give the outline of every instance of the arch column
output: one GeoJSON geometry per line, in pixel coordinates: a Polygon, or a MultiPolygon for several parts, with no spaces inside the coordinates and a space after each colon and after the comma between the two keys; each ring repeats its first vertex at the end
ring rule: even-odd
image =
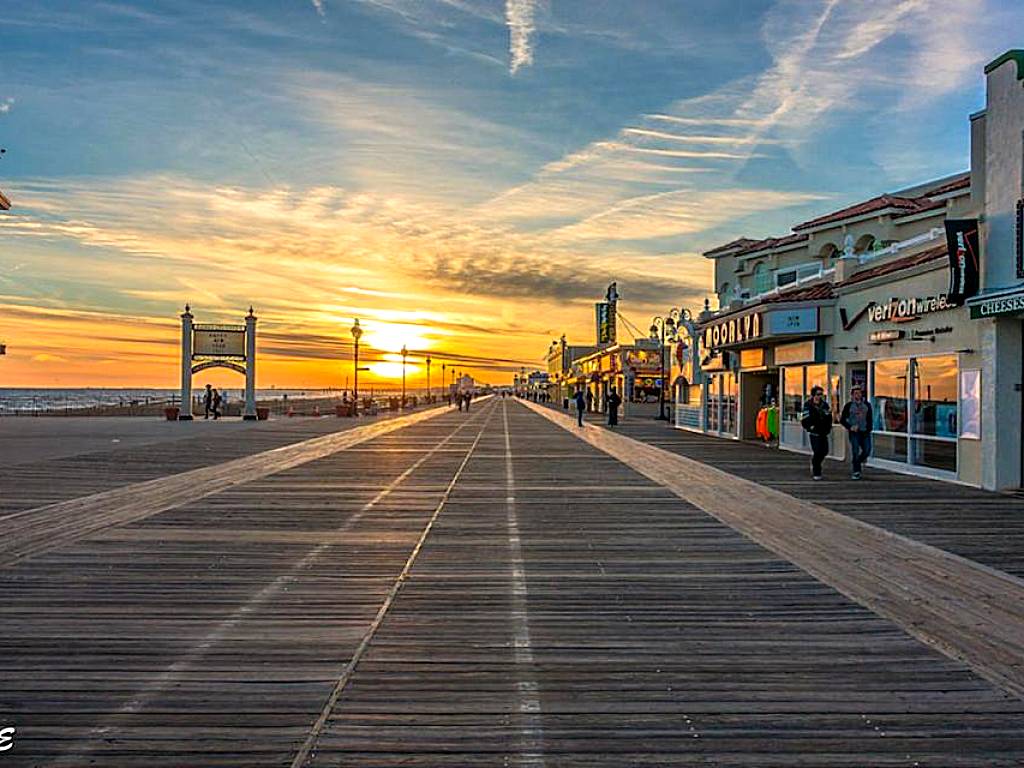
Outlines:
{"type": "Polygon", "coordinates": [[[180,316],[182,321],[181,354],[181,401],[178,419],[182,421],[193,421],[192,408],[192,347],[193,317],[188,304],[186,304],[184,313],[180,316]]]}
{"type": "Polygon", "coordinates": [[[246,331],[246,364],[245,405],[243,413],[243,420],[254,420],[258,418],[256,408],[255,376],[256,372],[256,318],[251,305],[248,314],[245,319],[246,331]]]}

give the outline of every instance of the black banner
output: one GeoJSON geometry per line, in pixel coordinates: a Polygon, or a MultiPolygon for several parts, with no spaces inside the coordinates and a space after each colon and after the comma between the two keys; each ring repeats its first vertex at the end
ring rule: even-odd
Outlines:
{"type": "Polygon", "coordinates": [[[945,223],[949,258],[950,280],[948,294],[948,302],[954,305],[962,305],[964,300],[977,294],[979,290],[979,244],[978,223],[977,219],[947,219],[945,223]]]}

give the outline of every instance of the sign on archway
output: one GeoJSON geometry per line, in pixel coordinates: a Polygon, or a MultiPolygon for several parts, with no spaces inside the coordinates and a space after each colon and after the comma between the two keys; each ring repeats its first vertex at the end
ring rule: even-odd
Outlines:
{"type": "Polygon", "coordinates": [[[181,368],[181,409],[178,420],[192,420],[192,376],[201,371],[216,367],[226,368],[245,375],[245,400],[243,420],[256,420],[255,374],[256,356],[255,338],[256,318],[251,307],[243,325],[228,325],[194,324],[189,304],[182,315],[181,368]]]}

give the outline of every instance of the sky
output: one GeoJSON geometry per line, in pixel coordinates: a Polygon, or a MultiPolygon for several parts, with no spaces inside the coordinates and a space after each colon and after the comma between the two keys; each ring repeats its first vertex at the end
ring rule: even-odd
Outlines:
{"type": "MultiPolygon", "coordinates": [[[[240,322],[250,304],[259,318],[259,387],[342,387],[352,369],[352,319],[360,318],[369,379],[385,385],[401,372],[399,349],[408,347],[410,385],[423,385],[428,353],[436,383],[441,363],[490,382],[507,382],[521,366],[540,367],[550,342],[564,334],[572,344],[594,343],[594,302],[617,280],[622,314],[639,329],[673,307],[699,308],[711,290],[712,265],[700,253],[737,237],[782,236],[793,224],[856,201],[967,169],[970,113],[984,107],[983,65],[1009,48],[1024,46],[1024,5],[1018,0],[224,0],[36,0],[5,7],[0,38],[0,188],[14,205],[0,216],[0,356],[0,386],[176,386],[180,314],[188,301],[198,322],[240,322]]],[[[223,372],[223,385],[240,386],[236,373],[223,372]]]]}

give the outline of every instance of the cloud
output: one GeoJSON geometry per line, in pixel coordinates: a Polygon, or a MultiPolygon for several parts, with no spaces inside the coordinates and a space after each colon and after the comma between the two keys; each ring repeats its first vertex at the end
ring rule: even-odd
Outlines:
{"type": "Polygon", "coordinates": [[[509,50],[510,54],[509,71],[514,76],[523,66],[529,66],[533,64],[533,44],[532,37],[535,31],[534,18],[536,4],[535,0],[506,0],[506,18],[509,34],[509,50]]]}
{"type": "Polygon", "coordinates": [[[5,114],[10,112],[12,107],[15,103],[15,99],[11,97],[0,100],[0,114],[5,114]]]}
{"type": "Polygon", "coordinates": [[[31,361],[38,363],[63,363],[68,362],[66,358],[59,355],[46,353],[41,353],[31,356],[31,361]]]}
{"type": "Polygon", "coordinates": [[[318,15],[322,18],[326,17],[325,16],[325,5],[324,0],[311,0],[311,2],[318,15]]]}

